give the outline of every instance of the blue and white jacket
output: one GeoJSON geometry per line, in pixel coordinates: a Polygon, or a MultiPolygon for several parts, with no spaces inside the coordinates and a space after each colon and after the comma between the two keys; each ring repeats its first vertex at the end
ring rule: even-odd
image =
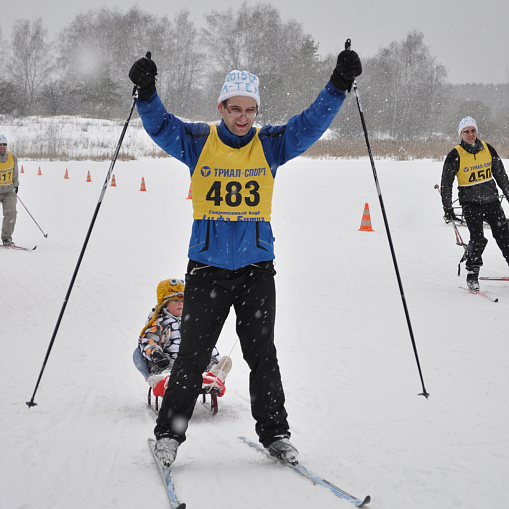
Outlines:
{"type": "MultiPolygon", "coordinates": [[[[259,222],[200,220],[194,220],[188,254],[191,260],[226,269],[233,270],[255,263],[274,259],[274,239],[270,222],[259,222]]],[[[327,129],[337,114],[345,99],[346,93],[336,88],[329,82],[321,91],[310,107],[290,119],[286,125],[278,126],[266,125],[260,129],[259,136],[266,159],[275,178],[278,167],[306,151],[327,129]]],[[[190,170],[191,178],[210,131],[210,126],[205,123],[188,123],[167,112],[156,91],[148,100],[137,100],[137,108],[145,129],[154,142],[169,154],[187,165],[190,170]]],[[[222,142],[233,148],[239,148],[249,143],[255,135],[256,130],[253,126],[247,135],[240,137],[232,134],[222,121],[218,128],[218,135],[222,142]]]]}

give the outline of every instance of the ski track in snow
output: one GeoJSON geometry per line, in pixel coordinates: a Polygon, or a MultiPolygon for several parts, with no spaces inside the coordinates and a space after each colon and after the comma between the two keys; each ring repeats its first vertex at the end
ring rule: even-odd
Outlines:
{"type": "MultiPolygon", "coordinates": [[[[280,168],[276,180],[273,213],[276,253],[278,311],[276,337],[292,433],[304,465],[360,499],[369,493],[372,509],[474,508],[496,506],[509,473],[507,344],[509,284],[482,280],[480,289],[500,299],[496,304],[457,289],[466,276],[455,274],[464,249],[456,246],[453,228],[443,222],[440,198],[433,186],[440,181],[441,161],[375,161],[429,400],[417,395],[422,391],[369,160],[313,160],[301,157],[280,168]],[[370,208],[374,233],[358,231],[366,201],[370,208]]],[[[108,187],[35,400],[38,406],[28,409],[25,403],[30,400],[110,163],[23,161],[19,195],[48,237],[44,237],[20,204],[14,239],[19,246],[38,247],[35,252],[1,251],[0,329],[5,351],[1,358],[0,509],[169,508],[168,500],[145,439],[152,435],[156,416],[146,407],[147,386],[132,364],[131,355],[161,279],[184,276],[192,218],[188,169],[173,159],[145,159],[115,163],[116,187],[108,187]],[[147,192],[139,191],[144,176],[147,192]],[[93,183],[85,182],[89,170],[93,183]]],[[[176,494],[190,509],[327,508],[352,506],[252,450],[236,438],[241,435],[256,439],[248,398],[248,371],[237,344],[232,353],[233,366],[215,418],[199,403],[173,470],[176,494]]],[[[508,275],[509,270],[489,231],[482,275],[508,275]]],[[[236,340],[232,311],[217,345],[221,353],[228,355],[236,340]]],[[[468,230],[461,228],[462,238],[468,242],[468,230]]]]}

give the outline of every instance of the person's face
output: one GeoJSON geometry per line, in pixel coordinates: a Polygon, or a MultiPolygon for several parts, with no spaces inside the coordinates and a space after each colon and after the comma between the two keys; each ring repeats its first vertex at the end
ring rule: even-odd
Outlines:
{"type": "Polygon", "coordinates": [[[241,96],[237,96],[229,99],[227,101],[226,107],[223,107],[223,103],[218,104],[218,109],[222,116],[226,126],[231,133],[238,136],[243,136],[247,134],[253,125],[257,108],[255,99],[251,97],[241,96]],[[246,114],[252,117],[247,119],[246,114]]]}
{"type": "Polygon", "coordinates": [[[168,302],[167,306],[167,310],[173,315],[177,317],[182,315],[183,307],[183,300],[172,300],[168,302]]]}
{"type": "Polygon", "coordinates": [[[6,153],[7,149],[7,144],[3,142],[0,142],[0,156],[2,156],[6,153]]]}
{"type": "Polygon", "coordinates": [[[465,142],[469,144],[473,144],[475,141],[477,137],[477,132],[475,127],[471,126],[466,126],[461,132],[461,137],[465,142]]]}

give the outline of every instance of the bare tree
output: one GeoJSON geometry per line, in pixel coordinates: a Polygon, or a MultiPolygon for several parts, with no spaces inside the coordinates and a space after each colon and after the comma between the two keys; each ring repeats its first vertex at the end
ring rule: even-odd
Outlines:
{"type": "Polygon", "coordinates": [[[164,101],[176,115],[189,114],[193,112],[201,82],[202,64],[205,58],[199,47],[197,30],[190,19],[190,14],[188,10],[181,10],[175,16],[172,23],[168,23],[167,32],[163,49],[164,59],[158,63],[160,75],[159,79],[158,90],[164,101]]]}
{"type": "Polygon", "coordinates": [[[188,11],[183,10],[178,13],[172,23],[165,17],[157,17],[134,7],[125,13],[105,7],[78,16],[59,34],[60,68],[65,77],[71,93],[67,95],[68,107],[85,114],[107,116],[114,112],[123,113],[124,99],[129,97],[133,87],[127,77],[129,69],[134,61],[150,51],[158,67],[157,88],[161,97],[171,105],[173,111],[179,113],[185,110],[184,104],[190,101],[199,87],[198,71],[202,56],[198,49],[198,40],[194,26],[190,20],[188,11]]]}
{"type": "Polygon", "coordinates": [[[54,67],[54,60],[51,53],[52,44],[47,42],[47,30],[43,25],[42,18],[36,17],[32,21],[24,19],[15,21],[12,34],[12,54],[7,63],[7,68],[12,79],[17,85],[17,101],[20,114],[29,114],[32,108],[35,97],[38,91],[50,77],[54,67]]]}
{"type": "Polygon", "coordinates": [[[270,4],[258,3],[254,5],[244,2],[235,13],[232,9],[221,12],[213,11],[205,16],[207,28],[202,30],[202,39],[210,57],[209,62],[211,69],[208,89],[215,94],[219,90],[225,75],[233,69],[246,70],[260,77],[260,92],[263,98],[260,110],[260,122],[277,122],[284,121],[310,104],[312,95],[315,95],[325,82],[316,87],[317,70],[320,62],[317,53],[318,48],[311,37],[303,32],[302,25],[294,20],[283,22],[278,10],[270,4]]]}
{"type": "Polygon", "coordinates": [[[366,60],[364,73],[362,77],[364,94],[364,104],[368,112],[368,120],[376,131],[398,138],[407,139],[417,136],[422,136],[424,130],[427,135],[431,134],[434,124],[432,120],[437,116],[446,99],[446,91],[445,80],[447,72],[444,66],[436,62],[436,58],[431,55],[429,49],[424,43],[424,36],[422,32],[415,31],[409,32],[403,41],[393,42],[386,48],[381,48],[374,58],[366,60]]]}

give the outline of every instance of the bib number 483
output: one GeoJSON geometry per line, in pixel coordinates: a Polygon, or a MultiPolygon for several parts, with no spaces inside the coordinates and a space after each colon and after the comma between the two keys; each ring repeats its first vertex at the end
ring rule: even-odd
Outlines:
{"type": "Polygon", "coordinates": [[[235,181],[231,181],[226,184],[225,189],[226,192],[223,197],[221,181],[214,181],[206,196],[206,201],[212,201],[216,207],[220,206],[223,199],[228,207],[237,207],[241,205],[243,200],[247,206],[254,207],[260,203],[260,196],[258,191],[260,186],[257,181],[250,181],[246,183],[244,189],[242,187],[242,183],[235,181]]]}

